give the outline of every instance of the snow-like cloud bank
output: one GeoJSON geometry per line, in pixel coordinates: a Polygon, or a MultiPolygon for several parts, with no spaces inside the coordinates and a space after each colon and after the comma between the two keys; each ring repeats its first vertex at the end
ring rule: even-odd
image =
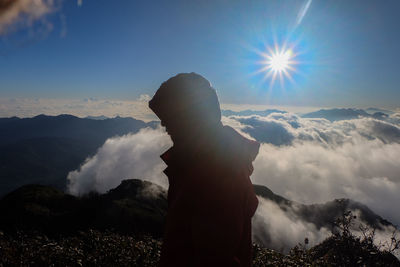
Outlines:
{"type": "Polygon", "coordinates": [[[0,98],[0,117],[9,117],[13,116],[24,117],[31,117],[42,114],[50,115],[69,114],[80,117],[93,116],[102,116],[113,117],[117,116],[126,117],[133,117],[141,120],[148,121],[157,119],[153,112],[148,107],[148,103],[149,95],[143,94],[136,99],[131,101],[125,100],[106,100],[93,98],[79,99],[69,99],[19,98],[0,98]]]}
{"type": "Polygon", "coordinates": [[[81,195],[91,191],[95,191],[103,193],[118,186],[122,180],[135,178],[149,181],[167,187],[167,180],[165,176],[162,172],[166,166],[159,156],[164,151],[173,144],[168,135],[160,128],[156,129],[146,128],[141,130],[137,133],[108,139],[102,147],[98,151],[96,155],[87,159],[84,163],[78,170],[70,172],[67,178],[68,182],[68,191],[75,195],[81,195]]]}
{"type": "MultiPolygon", "coordinates": [[[[223,117],[223,123],[231,126],[248,137],[262,141],[259,154],[254,163],[254,172],[251,178],[253,183],[267,186],[275,193],[292,200],[305,204],[322,203],[338,198],[349,198],[367,205],[376,213],[399,226],[400,220],[397,205],[400,201],[400,129],[396,119],[399,114],[393,114],[385,121],[367,118],[331,122],[324,119],[306,119],[291,113],[281,114],[275,113],[265,117],[254,116],[246,117],[223,117]]],[[[101,147],[96,155],[85,162],[80,169],[70,173],[68,178],[70,182],[69,191],[75,194],[81,194],[93,190],[104,192],[118,185],[122,179],[131,178],[146,179],[166,187],[168,182],[162,171],[166,166],[158,157],[172,144],[162,127],[154,130],[146,129],[136,134],[110,139],[101,147]]],[[[311,245],[319,242],[329,235],[328,229],[317,227],[313,224],[302,220],[289,210],[283,210],[273,202],[260,198],[260,204],[253,221],[254,239],[277,249],[286,249],[308,238],[311,245]]],[[[382,240],[389,231],[381,231],[382,240]]]]}
{"type": "MultiPolygon", "coordinates": [[[[262,244],[266,247],[287,253],[290,249],[299,244],[305,244],[305,239],[307,239],[308,246],[311,247],[320,243],[332,234],[332,232],[337,232],[339,228],[334,228],[329,224],[321,224],[316,217],[311,221],[301,216],[301,208],[295,203],[289,206],[285,205],[281,206],[271,200],[259,197],[259,205],[255,214],[252,220],[252,227],[253,241],[257,243],[262,244]]],[[[393,225],[384,225],[379,223],[375,225],[376,229],[363,219],[362,213],[359,209],[349,206],[346,210],[352,211],[352,216],[355,216],[350,225],[350,229],[353,235],[363,238],[365,234],[371,234],[374,230],[374,243],[382,249],[389,249],[392,235],[395,233],[397,238],[399,237],[398,231],[393,225]],[[366,232],[362,232],[362,226],[366,232]]],[[[326,216],[326,212],[331,212],[334,210],[329,210],[329,206],[332,202],[323,205],[321,217],[326,216]]],[[[335,209],[336,218],[341,216],[341,212],[335,209]]],[[[315,206],[311,205],[306,208],[311,209],[315,206]]],[[[318,216],[318,213],[314,214],[318,216]]]]}
{"type": "Polygon", "coordinates": [[[318,244],[330,235],[330,230],[323,227],[319,230],[314,224],[299,219],[297,215],[293,213],[291,209],[285,211],[274,202],[263,198],[259,198],[259,205],[252,221],[253,239],[255,242],[260,243],[267,247],[286,252],[291,248],[300,243],[304,243],[305,238],[308,238],[310,246],[318,244]]]}
{"type": "Polygon", "coordinates": [[[232,126],[260,141],[264,141],[254,165],[253,182],[267,186],[276,193],[289,199],[308,204],[325,202],[337,198],[349,198],[366,204],[377,213],[395,223],[400,225],[400,215],[396,209],[395,203],[400,203],[400,129],[398,125],[389,122],[366,118],[332,122],[322,119],[305,119],[292,114],[272,114],[266,117],[237,117],[230,118],[232,126]]]}
{"type": "Polygon", "coordinates": [[[339,147],[331,148],[310,143],[281,147],[266,144],[262,145],[259,155],[254,163],[254,172],[252,179],[254,183],[268,186],[274,192],[292,200],[304,203],[321,203],[337,198],[349,198],[364,203],[377,213],[396,224],[400,224],[400,216],[395,203],[400,203],[400,144],[386,144],[378,140],[359,142],[354,144],[348,143],[339,147]]]}
{"type": "Polygon", "coordinates": [[[248,134],[261,143],[268,143],[277,146],[290,145],[309,142],[324,146],[328,146],[335,147],[354,140],[370,140],[379,139],[385,143],[400,142],[400,123],[398,114],[394,114],[390,116],[385,120],[379,120],[371,118],[363,118],[331,122],[325,119],[315,118],[302,118],[295,114],[291,113],[273,113],[265,117],[257,116],[232,116],[224,120],[225,123],[248,134]]]}

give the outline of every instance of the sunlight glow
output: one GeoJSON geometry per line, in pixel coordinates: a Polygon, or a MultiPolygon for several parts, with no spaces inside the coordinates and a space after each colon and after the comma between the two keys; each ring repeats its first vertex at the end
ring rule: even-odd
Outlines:
{"type": "Polygon", "coordinates": [[[291,73],[296,71],[294,66],[299,63],[294,58],[298,55],[294,53],[292,48],[286,48],[286,46],[279,47],[275,45],[274,49],[268,48],[263,52],[258,52],[262,59],[258,62],[261,66],[257,73],[265,72],[264,80],[270,79],[270,87],[273,86],[277,78],[279,78],[281,86],[284,86],[284,80],[287,79],[294,83],[291,73]]]}
{"type": "Polygon", "coordinates": [[[272,70],[277,71],[282,71],[288,68],[290,61],[289,62],[292,53],[291,50],[288,50],[284,52],[279,52],[274,54],[270,56],[268,64],[269,64],[272,70]]]}

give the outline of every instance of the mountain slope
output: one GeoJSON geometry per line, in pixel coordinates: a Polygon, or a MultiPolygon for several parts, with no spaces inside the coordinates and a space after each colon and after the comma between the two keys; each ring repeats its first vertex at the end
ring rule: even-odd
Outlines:
{"type": "Polygon", "coordinates": [[[94,154],[97,150],[108,138],[136,132],[145,127],[156,127],[157,122],[145,122],[131,118],[117,118],[100,120],[84,119],[69,115],[50,116],[40,115],[33,118],[27,118],[21,119],[16,117],[8,118],[0,118],[0,196],[22,185],[35,183],[54,186],[64,191],[66,184],[66,178],[69,172],[78,168],[86,158],[94,154]]]}
{"type": "Polygon", "coordinates": [[[98,144],[81,140],[58,137],[39,137],[41,138],[27,139],[11,144],[0,146],[0,194],[10,191],[22,185],[27,184],[35,183],[53,186],[62,190],[66,187],[66,177],[69,171],[77,169],[87,157],[95,152],[98,144]]]}
{"type": "MultiPolygon", "coordinates": [[[[9,266],[32,265],[45,266],[53,264],[60,266],[71,265],[128,266],[154,266],[158,264],[161,246],[160,238],[162,234],[166,209],[166,190],[149,182],[138,180],[125,180],[117,187],[102,195],[92,193],[85,197],[77,198],[47,186],[29,185],[19,188],[0,200],[0,213],[2,217],[0,224],[0,265],[9,266]]],[[[253,244],[253,266],[399,266],[400,262],[389,252],[379,251],[377,247],[353,236],[341,235],[333,235],[314,247],[308,249],[304,246],[296,246],[287,255],[253,244]]],[[[264,186],[254,185],[257,196],[273,201],[283,208],[293,205],[301,205],[275,194],[264,186]]],[[[337,200],[326,204],[320,204],[312,209],[317,214],[336,214],[335,209],[339,206],[348,207],[349,201],[337,200]],[[327,204],[334,212],[325,212],[327,204]]],[[[360,204],[357,208],[363,212],[370,212],[368,208],[360,204]]],[[[380,216],[369,214],[379,220],[380,216]]],[[[304,204],[304,208],[312,207],[304,204]]]]}
{"type": "Polygon", "coordinates": [[[110,119],[96,120],[84,118],[80,118],[70,115],[65,115],[51,116],[41,115],[31,118],[19,118],[15,117],[9,118],[0,118],[0,145],[10,144],[20,140],[44,137],[59,137],[83,140],[89,140],[100,145],[108,138],[113,136],[126,134],[131,132],[135,132],[144,127],[150,125],[142,121],[131,118],[124,118],[118,117],[110,119]]]}
{"type": "MultiPolygon", "coordinates": [[[[24,228],[37,228],[41,225],[46,226],[42,231],[68,231],[72,229],[93,228],[105,229],[110,228],[117,229],[122,231],[147,232],[154,234],[162,234],[164,217],[167,210],[167,194],[164,188],[149,182],[135,179],[125,180],[117,187],[104,194],[93,194],[80,198],[74,197],[48,186],[29,185],[21,187],[4,197],[0,202],[0,214],[4,215],[3,226],[7,228],[17,226],[24,228]]],[[[254,185],[255,191],[258,196],[274,202],[283,210],[288,211],[297,216],[297,220],[303,220],[315,224],[317,228],[324,227],[333,230],[333,221],[349,210],[354,211],[358,210],[361,218],[368,226],[378,228],[384,225],[392,225],[376,214],[363,204],[347,199],[336,200],[322,204],[306,205],[291,201],[275,194],[265,186],[254,185]]]]}
{"type": "Polygon", "coordinates": [[[341,217],[346,211],[351,211],[355,214],[359,214],[360,220],[372,228],[381,229],[385,226],[393,226],[392,224],[375,213],[364,204],[348,199],[337,199],[324,203],[307,205],[292,201],[282,197],[272,192],[271,190],[264,186],[258,185],[254,185],[255,193],[260,197],[270,200],[279,205],[282,210],[289,212],[297,217],[297,220],[305,221],[314,224],[319,229],[323,227],[332,230],[334,226],[335,219],[341,217]]]}
{"type": "Polygon", "coordinates": [[[120,186],[102,195],[94,193],[79,198],[66,194],[59,190],[48,186],[36,185],[29,185],[23,186],[5,196],[0,202],[0,213],[2,217],[0,224],[0,229],[8,229],[37,230],[51,235],[55,235],[93,228],[102,230],[113,229],[123,232],[136,233],[149,233],[155,236],[161,236],[167,207],[166,195],[162,188],[149,182],[138,180],[127,180],[122,182],[120,186]],[[152,190],[147,192],[159,192],[151,194],[146,192],[147,188],[152,190]]]}
{"type": "Polygon", "coordinates": [[[394,112],[390,110],[383,109],[370,107],[370,108],[365,109],[365,111],[372,115],[372,114],[377,113],[382,113],[390,115],[395,113],[394,112]]]}
{"type": "Polygon", "coordinates": [[[302,115],[302,117],[307,118],[324,118],[331,121],[344,120],[355,119],[361,117],[369,117],[373,116],[369,114],[363,110],[361,109],[343,108],[341,109],[323,109],[313,112],[307,113],[302,115]]]}

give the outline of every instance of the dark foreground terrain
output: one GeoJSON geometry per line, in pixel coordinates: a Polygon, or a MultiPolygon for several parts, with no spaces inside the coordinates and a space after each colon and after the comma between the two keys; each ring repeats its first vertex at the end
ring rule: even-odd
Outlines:
{"type": "MultiPolygon", "coordinates": [[[[52,238],[40,233],[29,233],[19,232],[12,234],[0,233],[0,266],[157,266],[160,257],[161,241],[150,236],[143,235],[139,236],[124,235],[109,231],[103,232],[92,230],[78,232],[71,236],[52,238]]],[[[287,256],[278,252],[255,245],[253,246],[254,266],[400,266],[400,262],[390,253],[380,251],[375,247],[353,237],[346,237],[342,235],[331,237],[315,247],[308,249],[303,245],[293,248],[287,256]]]]}
{"type": "MultiPolygon", "coordinates": [[[[104,194],[93,193],[80,197],[72,196],[49,186],[31,185],[24,186],[10,193],[0,200],[0,267],[5,266],[156,266],[159,260],[162,234],[167,206],[166,193],[162,187],[142,180],[125,180],[116,188],[104,194]]],[[[296,215],[299,219],[307,219],[316,226],[331,229],[333,234],[322,243],[310,248],[307,240],[292,249],[288,255],[254,244],[254,266],[400,266],[400,262],[391,252],[399,251],[400,243],[396,238],[388,241],[391,245],[384,250],[380,249],[373,243],[374,237],[373,232],[367,232],[363,238],[358,238],[352,235],[352,210],[358,210],[358,216],[372,229],[380,225],[392,225],[361,204],[348,200],[337,200],[323,204],[313,205],[305,205],[293,202],[275,194],[266,187],[255,185],[255,191],[258,196],[274,202],[283,209],[297,211],[296,215]]]]}

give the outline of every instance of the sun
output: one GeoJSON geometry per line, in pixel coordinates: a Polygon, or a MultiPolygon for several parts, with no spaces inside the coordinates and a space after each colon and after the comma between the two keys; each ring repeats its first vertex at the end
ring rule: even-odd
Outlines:
{"type": "Polygon", "coordinates": [[[297,55],[293,52],[293,48],[288,48],[284,46],[280,47],[276,45],[272,48],[267,47],[265,51],[260,52],[261,59],[258,63],[262,66],[256,73],[264,73],[264,80],[270,79],[270,87],[272,87],[277,79],[279,78],[281,86],[285,86],[284,85],[285,78],[293,82],[292,73],[296,71],[295,65],[299,63],[295,60],[297,55]]]}
{"type": "Polygon", "coordinates": [[[292,53],[291,50],[286,50],[288,51],[275,53],[268,57],[268,61],[267,63],[273,71],[283,71],[289,68],[290,66],[290,61],[292,53]]]}

